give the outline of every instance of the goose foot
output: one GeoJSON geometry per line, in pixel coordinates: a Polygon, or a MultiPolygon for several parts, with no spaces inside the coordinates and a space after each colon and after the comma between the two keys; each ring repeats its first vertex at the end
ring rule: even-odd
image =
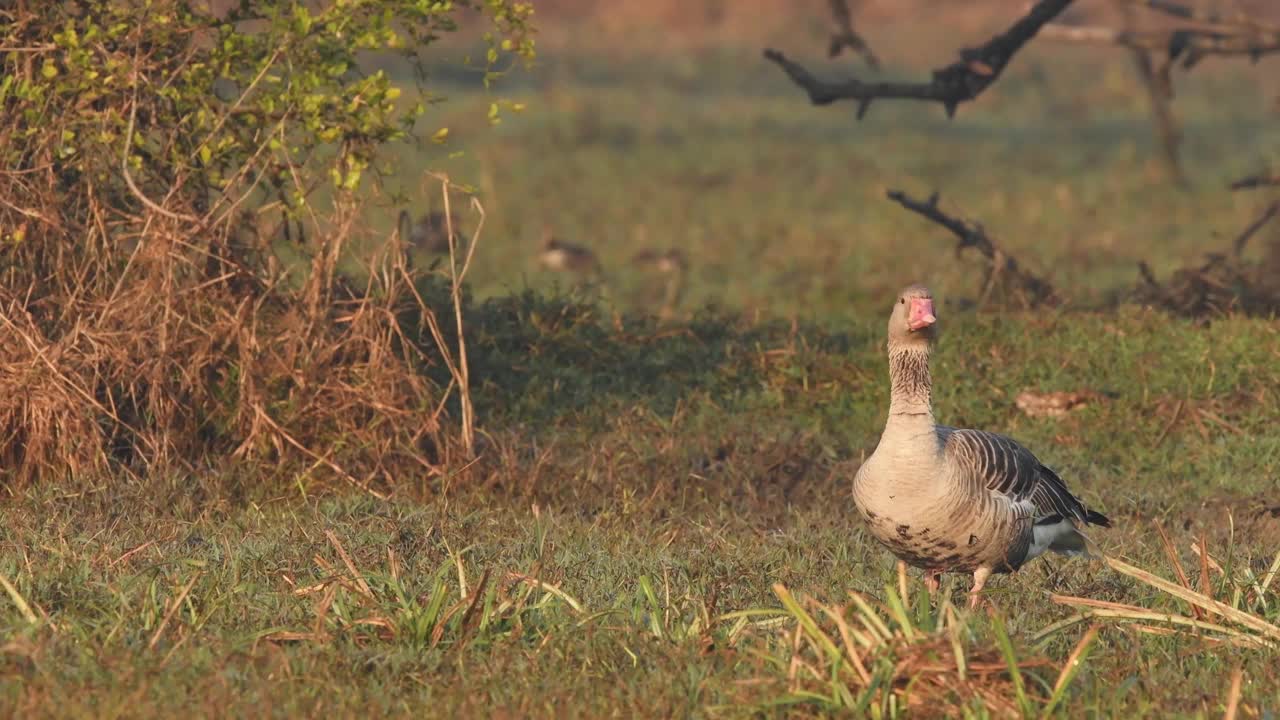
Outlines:
{"type": "Polygon", "coordinates": [[[980,594],[984,587],[987,580],[991,573],[991,569],[980,567],[974,571],[974,583],[969,594],[970,596],[969,609],[975,609],[982,600],[980,594]]]}

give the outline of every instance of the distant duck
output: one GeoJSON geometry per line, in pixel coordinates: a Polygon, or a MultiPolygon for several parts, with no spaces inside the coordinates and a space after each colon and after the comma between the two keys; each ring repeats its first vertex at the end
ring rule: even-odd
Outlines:
{"type": "Polygon", "coordinates": [[[674,274],[683,273],[688,267],[687,257],[682,251],[676,248],[672,248],[662,251],[652,248],[646,248],[636,253],[632,258],[633,266],[650,268],[662,274],[674,274]]]}
{"type": "Polygon", "coordinates": [[[449,229],[452,228],[456,247],[459,251],[465,247],[465,241],[462,237],[459,223],[455,214],[447,215],[434,210],[423,215],[415,222],[407,210],[401,210],[398,220],[398,228],[401,240],[406,246],[406,250],[416,250],[427,253],[447,253],[449,249],[449,229]]]}
{"type": "Polygon", "coordinates": [[[665,319],[672,316],[683,295],[685,287],[685,278],[688,268],[688,261],[684,252],[676,248],[659,251],[653,248],[646,248],[636,253],[632,258],[632,264],[637,267],[653,270],[666,278],[662,302],[657,314],[661,318],[665,319]]]}
{"type": "Polygon", "coordinates": [[[539,264],[546,269],[555,272],[563,272],[584,276],[601,274],[601,266],[594,252],[585,247],[560,240],[554,236],[550,229],[545,228],[538,258],[539,264]]]}

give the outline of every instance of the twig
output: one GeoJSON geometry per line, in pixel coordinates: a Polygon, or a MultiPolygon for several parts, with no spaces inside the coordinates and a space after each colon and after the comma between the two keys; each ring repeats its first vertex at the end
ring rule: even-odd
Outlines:
{"type": "MultiPolygon", "coordinates": [[[[1170,419],[1164,426],[1157,436],[1151,447],[1158,447],[1178,420],[1180,417],[1185,403],[1185,399],[1180,399],[1177,404],[1173,413],[1170,419]]],[[[1161,288],[1156,282],[1145,263],[1140,263],[1140,270],[1143,270],[1144,279],[1154,287],[1158,289],[1161,288]]]]}
{"type": "Polygon", "coordinates": [[[33,611],[30,606],[17,589],[3,574],[0,574],[0,585],[7,593],[19,612],[27,622],[33,624],[37,623],[39,619],[33,611]]]}
{"type": "MultiPolygon", "coordinates": [[[[469,374],[462,307],[462,283],[471,265],[485,221],[485,211],[476,198],[471,198],[471,206],[480,216],[460,268],[457,259],[457,245],[454,231],[449,190],[452,184],[447,176],[431,173],[441,182],[446,230],[449,246],[450,289],[457,335],[457,360],[448,364],[451,374],[458,387],[462,418],[461,423],[462,441],[468,460],[474,460],[474,411],[470,395],[469,374]]],[[[443,354],[448,356],[448,350],[438,329],[433,327],[433,335],[443,354]]]]}
{"type": "Polygon", "coordinates": [[[1208,56],[1246,56],[1255,61],[1266,55],[1280,52],[1280,35],[1246,36],[1193,28],[1156,31],[1150,30],[1125,30],[1101,26],[1068,25],[1049,23],[1039,33],[1045,39],[1087,44],[1114,45],[1167,54],[1170,61],[1182,58],[1182,66],[1186,70],[1208,56]]]}
{"type": "Polygon", "coordinates": [[[1258,218],[1242,231],[1240,235],[1236,238],[1233,244],[1233,252],[1235,257],[1239,258],[1242,254],[1246,244],[1262,227],[1280,212],[1280,199],[1271,203],[1258,218]]]}
{"type": "MultiPolygon", "coordinates": [[[[1174,547],[1161,523],[1157,519],[1154,524],[1159,534],[1163,548],[1176,574],[1180,584],[1187,590],[1191,589],[1190,583],[1174,547]]],[[[1207,619],[1207,613],[1201,608],[1193,604],[1189,604],[1196,619],[1201,620],[1207,619]]]]}
{"type": "Polygon", "coordinates": [[[1259,174],[1240,179],[1234,182],[1229,186],[1231,190],[1252,189],[1263,187],[1280,186],[1280,175],[1272,174],[1259,174]]]}
{"type": "MultiPolygon", "coordinates": [[[[1168,57],[1162,62],[1157,60],[1158,50],[1130,46],[1130,51],[1138,73],[1146,89],[1153,122],[1162,147],[1166,166],[1173,180],[1179,185],[1185,186],[1186,180],[1179,157],[1179,148],[1182,136],[1172,109],[1172,101],[1174,94],[1170,72],[1174,57],[1171,42],[1168,57]]],[[[1133,30],[1134,20],[1131,12],[1125,12],[1126,31],[1133,30]]]]}
{"type": "Polygon", "coordinates": [[[1015,259],[999,249],[979,224],[965,221],[946,214],[938,207],[938,194],[934,193],[925,201],[916,200],[899,190],[889,190],[886,196],[904,207],[947,229],[958,238],[957,254],[966,248],[976,248],[988,261],[988,273],[983,283],[983,296],[989,294],[1000,274],[1005,274],[1028,296],[1029,304],[1034,305],[1040,302],[1052,302],[1057,299],[1056,292],[1050,283],[1021,268],[1015,259]]]}
{"type": "Polygon", "coordinates": [[[351,576],[356,583],[360,591],[368,598],[373,599],[373,594],[369,586],[361,574],[356,567],[334,532],[330,529],[326,529],[325,534],[327,538],[336,550],[351,576]]]}
{"type": "Polygon", "coordinates": [[[154,649],[158,643],[169,623],[178,610],[197,580],[202,576],[203,572],[196,572],[181,590],[174,600],[148,643],[148,649],[154,649]]]}
{"type": "Polygon", "coordinates": [[[198,222],[200,218],[190,215],[176,213],[160,206],[146,196],[136,184],[129,170],[130,147],[132,147],[136,120],[138,72],[139,54],[135,48],[129,118],[122,148],[121,169],[123,177],[131,193],[148,208],[157,213],[174,220],[192,222],[198,222]]]}
{"type": "Polygon", "coordinates": [[[973,100],[996,80],[1015,54],[1045,25],[1071,4],[1072,0],[1040,0],[1005,32],[993,37],[980,47],[961,49],[959,61],[934,71],[932,80],[926,83],[865,82],[852,78],[839,82],[826,82],[817,79],[804,67],[790,60],[781,52],[770,48],[764,51],[765,58],[779,65],[792,81],[806,91],[813,105],[827,105],[839,100],[854,100],[858,102],[857,118],[863,118],[874,99],[909,99],[942,103],[949,118],[953,117],[959,103],[973,100]]]}
{"type": "Polygon", "coordinates": [[[867,65],[877,70],[881,67],[880,61],[865,41],[853,28],[852,15],[847,0],[829,0],[834,25],[828,51],[828,57],[837,57],[845,47],[862,56],[867,65]]]}
{"type": "Polygon", "coordinates": [[[1121,0],[1126,3],[1142,7],[1183,20],[1217,26],[1230,26],[1264,32],[1280,32],[1280,27],[1259,21],[1239,11],[1228,16],[1211,10],[1187,6],[1168,0],[1121,0]]]}
{"type": "Polygon", "coordinates": [[[325,465],[349,483],[358,488],[381,500],[387,500],[389,496],[376,490],[367,484],[356,479],[331,460],[316,453],[308,448],[290,435],[263,410],[261,406],[255,405],[254,409],[258,417],[275,431],[280,438],[313,459],[317,463],[325,465]]]}

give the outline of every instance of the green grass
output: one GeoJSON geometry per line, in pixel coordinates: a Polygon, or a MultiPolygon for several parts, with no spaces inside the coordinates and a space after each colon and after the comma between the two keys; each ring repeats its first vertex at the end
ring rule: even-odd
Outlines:
{"type": "MultiPolygon", "coordinates": [[[[1273,421],[1280,389],[1280,334],[1273,318],[1227,318],[1204,326],[1134,306],[1088,310],[1133,284],[1138,258],[1164,273],[1225,244],[1255,213],[1262,196],[1226,193],[1224,183],[1276,155],[1280,126],[1262,114],[1262,92],[1242,72],[1192,75],[1180,95],[1194,185],[1188,192],[1159,183],[1140,95],[1122,64],[1082,69],[1035,49],[991,93],[947,124],[938,108],[882,103],[859,125],[848,108],[814,109],[752,54],[713,58],[695,83],[645,81],[639,67],[569,80],[550,94],[520,88],[531,107],[493,132],[455,128],[464,156],[419,158],[479,187],[490,219],[477,254],[468,336],[483,457],[463,475],[419,480],[420,496],[382,500],[313,491],[304,477],[284,488],[226,469],[189,477],[79,481],[35,488],[0,505],[0,574],[13,588],[0,594],[0,714],[24,716],[401,715],[453,717],[747,716],[840,711],[847,668],[812,629],[813,663],[832,663],[831,681],[798,688],[789,676],[795,626],[753,625],[758,618],[820,611],[801,599],[786,607],[773,585],[834,608],[856,591],[893,606],[894,562],[861,531],[849,489],[860,458],[874,447],[888,402],[882,332],[889,298],[904,283],[924,279],[940,295],[944,335],[934,367],[939,419],[1014,434],[1116,524],[1093,535],[1108,554],[1173,579],[1153,522],[1165,525],[1195,588],[1201,571],[1190,545],[1201,536],[1227,575],[1211,574],[1214,596],[1280,622],[1280,580],[1255,599],[1239,578],[1264,576],[1280,548],[1280,436],[1273,421]],[[949,237],[882,198],[884,187],[940,192],[1076,301],[1064,310],[971,312],[948,300],[977,296],[977,264],[953,259],[949,237]],[[598,306],[547,296],[558,280],[533,269],[529,255],[543,221],[599,250],[609,270],[611,301],[598,306]],[[686,247],[694,264],[682,318],[666,326],[645,317],[647,278],[624,267],[638,239],[686,247]],[[1061,419],[1027,419],[1013,404],[1023,390],[1098,390],[1107,397],[1061,419]]],[[[1215,717],[1224,711],[1232,670],[1243,667],[1242,713],[1280,712],[1277,652],[1226,647],[1186,632],[1164,636],[1106,622],[1053,711],[1062,717],[1215,717]]],[[[1045,591],[1190,615],[1187,604],[1100,563],[1049,558],[990,584],[999,619],[961,614],[964,645],[1019,659],[1045,656],[1007,700],[1039,709],[1086,625],[1036,635],[1073,614],[1045,591]]],[[[473,116],[485,99],[463,94],[444,107],[441,125],[473,116]]],[[[939,617],[923,607],[911,579],[912,627],[930,632],[939,617]]],[[[416,192],[430,184],[409,173],[399,181],[416,192]]]]}

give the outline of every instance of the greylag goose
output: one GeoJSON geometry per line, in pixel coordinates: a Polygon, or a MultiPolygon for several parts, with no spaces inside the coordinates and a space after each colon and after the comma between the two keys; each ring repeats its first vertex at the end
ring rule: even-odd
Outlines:
{"type": "Polygon", "coordinates": [[[888,350],[891,393],[888,417],[878,445],[854,478],[854,502],[873,536],[902,561],[925,570],[925,581],[931,593],[937,591],[941,572],[973,573],[970,606],[975,606],[990,574],[1012,572],[1048,550],[1071,556],[1091,555],[1079,525],[1111,526],[1108,518],[1088,508],[1069,491],[1062,479],[1018,442],[996,433],[937,425],[932,412],[929,356],[938,332],[931,291],[915,284],[899,294],[888,324],[888,350]]]}

